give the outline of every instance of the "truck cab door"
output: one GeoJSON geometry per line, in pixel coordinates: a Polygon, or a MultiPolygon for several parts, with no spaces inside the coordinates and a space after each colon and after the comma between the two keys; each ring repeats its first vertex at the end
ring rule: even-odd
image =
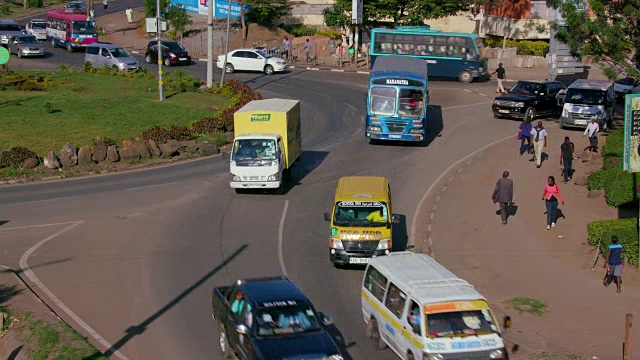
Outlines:
{"type": "Polygon", "coordinates": [[[277,143],[278,149],[279,170],[280,172],[284,169],[285,163],[284,165],[285,157],[285,147],[284,149],[282,138],[279,138],[277,143]]]}

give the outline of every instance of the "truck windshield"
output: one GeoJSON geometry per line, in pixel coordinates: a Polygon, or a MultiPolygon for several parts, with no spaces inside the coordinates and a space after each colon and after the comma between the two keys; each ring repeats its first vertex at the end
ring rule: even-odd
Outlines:
{"type": "Polygon", "coordinates": [[[234,148],[232,158],[233,161],[253,160],[268,161],[276,160],[276,142],[272,139],[243,139],[234,141],[234,148]]]}
{"type": "Polygon", "coordinates": [[[370,114],[375,115],[391,116],[395,114],[396,107],[397,89],[392,87],[375,86],[370,89],[370,114]]]}
{"type": "Polygon", "coordinates": [[[565,101],[567,103],[577,104],[592,105],[605,105],[606,93],[601,90],[579,89],[568,89],[565,101]]]}
{"type": "Polygon", "coordinates": [[[399,110],[398,112],[400,116],[414,118],[419,118],[423,113],[423,105],[424,93],[422,90],[412,89],[400,89],[399,102],[399,110]]]}
{"type": "Polygon", "coordinates": [[[46,27],[46,23],[44,22],[32,22],[31,24],[31,28],[34,29],[45,29],[46,27]]]}
{"type": "Polygon", "coordinates": [[[257,320],[257,331],[259,336],[275,336],[288,335],[296,333],[304,333],[319,330],[320,328],[315,311],[307,304],[297,304],[299,305],[290,306],[267,308],[258,309],[256,318],[257,320]]]}
{"type": "Polygon", "coordinates": [[[95,34],[96,32],[95,22],[91,21],[74,21],[73,20],[72,25],[73,34],[95,34]]]}
{"type": "Polygon", "coordinates": [[[376,227],[385,226],[389,222],[387,205],[382,202],[354,202],[338,202],[335,207],[335,211],[333,224],[337,226],[350,227],[376,227]]]}
{"type": "Polygon", "coordinates": [[[426,315],[427,323],[427,330],[429,337],[433,338],[446,337],[454,337],[475,336],[484,334],[497,333],[497,328],[493,322],[493,318],[488,310],[474,310],[472,311],[463,311],[428,314],[426,315]]]}
{"type": "Polygon", "coordinates": [[[532,96],[538,93],[540,89],[540,85],[538,84],[523,82],[518,82],[510,91],[511,94],[523,95],[527,95],[532,96]]]}

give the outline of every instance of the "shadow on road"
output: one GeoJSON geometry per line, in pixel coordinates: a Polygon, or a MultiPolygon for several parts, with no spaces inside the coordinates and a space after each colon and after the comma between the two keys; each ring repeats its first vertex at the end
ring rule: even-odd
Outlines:
{"type": "MultiPolygon", "coordinates": [[[[351,360],[353,359],[349,353],[348,349],[357,343],[353,341],[348,343],[345,340],[343,335],[337,327],[333,324],[326,327],[327,332],[334,340],[339,349],[341,354],[345,360],[351,360]]],[[[324,314],[320,313],[320,317],[324,317],[324,314]]]]}
{"type": "Polygon", "coordinates": [[[330,152],[324,151],[303,151],[300,158],[299,162],[293,167],[292,172],[292,178],[293,182],[299,185],[301,180],[322,164],[327,157],[330,152]]]}
{"type": "Polygon", "coordinates": [[[7,269],[0,271],[0,272],[4,273],[9,272],[16,273],[14,274],[19,275],[27,270],[32,270],[41,267],[57,264],[69,261],[74,259],[74,257],[68,257],[62,259],[50,261],[38,264],[31,266],[29,266],[25,269],[7,269]]]}
{"type": "MultiPolygon", "coordinates": [[[[184,299],[207,281],[213,276],[225,267],[239,255],[250,245],[245,244],[241,246],[221,263],[210,271],[205,274],[199,279],[177,296],[138,325],[133,325],[125,330],[126,335],[125,335],[115,343],[104,354],[104,356],[109,357],[122,348],[126,344],[136,336],[144,333],[151,324],[184,299]]],[[[91,360],[101,358],[103,354],[96,354],[84,358],[83,360],[91,360]]]]}
{"type": "Polygon", "coordinates": [[[13,360],[17,359],[20,352],[23,349],[24,345],[22,345],[12,351],[7,359],[8,360],[13,360]]]}
{"type": "Polygon", "coordinates": [[[394,214],[399,218],[399,222],[397,224],[393,224],[392,229],[392,252],[404,251],[412,245],[416,244],[408,244],[408,238],[407,229],[406,216],[402,214],[394,214]]]}
{"type": "Polygon", "coordinates": [[[1,226],[8,223],[10,221],[6,220],[0,220],[0,226],[1,226]]]}
{"type": "Polygon", "coordinates": [[[288,70],[280,73],[284,75],[269,75],[263,74],[251,79],[242,82],[248,85],[255,84],[259,80],[265,77],[273,77],[273,79],[262,84],[252,89],[256,91],[271,84],[288,78],[296,74],[302,72],[300,71],[296,72],[288,70]]]}
{"type": "Polygon", "coordinates": [[[9,301],[14,297],[21,294],[23,290],[18,288],[17,285],[12,285],[10,286],[2,284],[4,285],[0,285],[0,305],[5,303],[9,301]]]}

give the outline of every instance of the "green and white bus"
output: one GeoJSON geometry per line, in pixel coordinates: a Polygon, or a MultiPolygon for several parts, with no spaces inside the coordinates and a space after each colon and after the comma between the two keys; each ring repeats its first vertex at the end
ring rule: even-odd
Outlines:
{"type": "Polygon", "coordinates": [[[378,56],[404,55],[422,59],[428,63],[429,77],[458,78],[461,82],[468,83],[474,80],[488,77],[485,56],[485,49],[482,41],[477,34],[441,32],[436,30],[432,30],[427,26],[407,27],[392,29],[374,28],[371,33],[370,52],[370,63],[372,67],[378,56]]]}

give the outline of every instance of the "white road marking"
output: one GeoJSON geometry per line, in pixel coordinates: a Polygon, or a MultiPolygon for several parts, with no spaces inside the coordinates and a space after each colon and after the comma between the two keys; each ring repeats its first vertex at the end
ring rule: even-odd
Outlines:
{"type": "Polygon", "coordinates": [[[278,234],[278,253],[279,261],[282,273],[284,276],[288,276],[288,274],[285,265],[283,253],[283,235],[284,225],[289,204],[289,200],[285,200],[285,204],[282,213],[279,225],[278,234]]]}
{"type": "Polygon", "coordinates": [[[472,91],[468,89],[463,89],[463,91],[471,93],[472,91]]]}
{"type": "Polygon", "coordinates": [[[354,106],[348,103],[345,103],[345,105],[351,109],[356,112],[358,111],[354,106]]]}
{"type": "Polygon", "coordinates": [[[465,161],[488,148],[489,148],[499,143],[512,138],[511,135],[495,141],[475,151],[459,160],[450,166],[444,171],[440,175],[430,186],[427,190],[423,195],[418,204],[413,216],[411,225],[410,236],[411,241],[415,244],[415,239],[417,228],[418,215],[424,203],[432,191],[435,186],[454,168],[465,161]]]}
{"type": "MultiPolygon", "coordinates": [[[[40,246],[74,228],[84,223],[84,221],[77,221],[72,224],[57,232],[47,237],[34,245],[24,253],[19,262],[20,267],[24,274],[28,277],[31,282],[37,286],[39,290],[43,291],[50,300],[70,317],[94,339],[107,349],[111,349],[113,346],[99,335],[98,333],[73,312],[60,300],[42,283],[29,266],[27,262],[29,256],[35,252],[40,246]]],[[[115,350],[113,354],[123,360],[127,360],[129,359],[117,350],[115,350]]]]}
{"type": "Polygon", "coordinates": [[[350,137],[353,137],[359,134],[361,130],[362,129],[357,129],[355,132],[350,135],[350,137]]]}
{"type": "Polygon", "coordinates": [[[169,183],[165,183],[161,184],[151,185],[139,187],[129,188],[125,190],[135,190],[148,188],[164,186],[169,185],[176,184],[180,182],[171,182],[169,183]]]}
{"type": "Polygon", "coordinates": [[[49,199],[32,201],[22,202],[12,203],[8,205],[13,205],[30,204],[44,202],[54,201],[67,199],[76,198],[79,196],[67,196],[69,197],[64,197],[49,199]]]}
{"type": "Polygon", "coordinates": [[[74,224],[78,221],[74,221],[70,222],[50,223],[46,224],[30,225],[24,226],[12,227],[4,228],[0,228],[0,231],[14,230],[23,229],[52,226],[74,224]]]}
{"type": "Polygon", "coordinates": [[[460,108],[473,106],[489,104],[494,103],[492,102],[478,102],[480,103],[467,104],[463,105],[459,105],[455,106],[447,107],[442,108],[442,110],[447,110],[460,108]]]}

